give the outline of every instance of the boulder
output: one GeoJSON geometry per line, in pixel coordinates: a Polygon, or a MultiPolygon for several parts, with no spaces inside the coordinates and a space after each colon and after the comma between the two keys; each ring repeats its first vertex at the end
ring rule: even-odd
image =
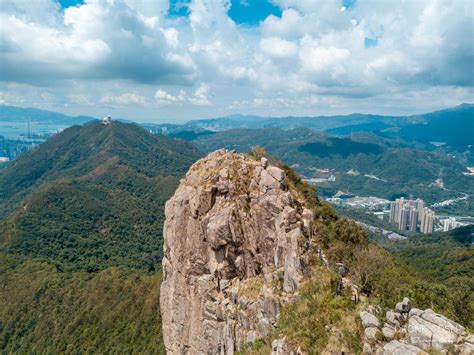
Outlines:
{"type": "Polygon", "coordinates": [[[394,327],[400,327],[403,319],[400,315],[399,313],[396,313],[392,311],[387,311],[386,314],[386,322],[390,325],[394,327]]]}
{"type": "Polygon", "coordinates": [[[378,319],[372,314],[366,311],[363,311],[359,314],[364,328],[373,327],[378,328],[380,325],[380,323],[378,319]]]}
{"type": "Polygon", "coordinates": [[[408,314],[410,312],[411,306],[411,301],[406,297],[404,298],[403,298],[402,302],[397,303],[396,308],[395,308],[397,312],[404,314],[408,314]]]}
{"type": "Polygon", "coordinates": [[[377,341],[380,332],[378,328],[373,327],[369,327],[364,330],[365,338],[371,343],[373,343],[377,341]]]}
{"type": "Polygon", "coordinates": [[[465,332],[465,328],[459,324],[451,320],[440,314],[435,313],[432,309],[428,309],[423,312],[420,315],[421,318],[430,322],[438,326],[455,334],[460,335],[465,332]]]}
{"type": "Polygon", "coordinates": [[[419,316],[415,315],[410,318],[408,324],[408,341],[409,343],[427,351],[434,350],[439,352],[453,348],[457,341],[458,335],[450,331],[437,324],[435,324],[419,316]]]}
{"type": "Polygon", "coordinates": [[[277,167],[273,166],[271,166],[266,169],[269,174],[275,179],[279,182],[281,182],[284,180],[285,174],[283,170],[277,167]]]}
{"type": "Polygon", "coordinates": [[[280,189],[282,186],[281,182],[271,175],[268,170],[263,170],[260,175],[260,184],[264,187],[268,188],[269,189],[280,189]]]}
{"type": "Polygon", "coordinates": [[[396,340],[392,340],[390,343],[386,344],[383,348],[383,355],[427,355],[429,354],[421,349],[409,344],[405,344],[400,342],[396,340]]]}
{"type": "Polygon", "coordinates": [[[395,329],[392,327],[388,326],[384,326],[382,329],[382,333],[385,339],[388,341],[394,340],[395,336],[395,329]]]}
{"type": "Polygon", "coordinates": [[[364,341],[362,353],[365,354],[372,354],[373,352],[372,347],[369,343],[365,342],[364,341]]]}

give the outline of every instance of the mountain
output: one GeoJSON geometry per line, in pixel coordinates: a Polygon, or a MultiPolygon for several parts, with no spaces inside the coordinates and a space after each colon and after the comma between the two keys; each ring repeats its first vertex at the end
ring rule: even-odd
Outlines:
{"type": "Polygon", "coordinates": [[[195,132],[207,131],[214,132],[235,129],[255,129],[275,127],[276,128],[287,129],[300,128],[302,127],[318,131],[321,131],[349,125],[365,125],[377,127],[392,127],[405,122],[405,118],[396,116],[385,116],[355,113],[349,115],[327,116],[303,117],[295,117],[291,116],[285,117],[266,117],[251,115],[243,115],[237,114],[224,117],[196,120],[192,120],[182,125],[157,124],[153,127],[167,134],[176,134],[182,131],[197,131],[195,132]]]}
{"type": "Polygon", "coordinates": [[[154,269],[161,256],[161,232],[164,204],[175,188],[179,178],[201,154],[189,143],[164,136],[153,135],[138,126],[114,121],[110,125],[97,122],[82,126],[73,126],[54,136],[36,149],[25,154],[0,171],[0,216],[4,218],[0,228],[0,241],[7,252],[39,257],[54,263],[61,269],[100,270],[110,266],[127,266],[135,268],[154,269]]]}
{"type": "Polygon", "coordinates": [[[456,107],[419,115],[405,116],[389,116],[365,114],[358,114],[327,116],[303,117],[265,117],[250,115],[232,115],[224,117],[189,121],[182,125],[153,125],[152,129],[166,134],[173,135],[189,140],[193,140],[201,136],[227,130],[244,129],[279,128],[285,130],[300,128],[310,129],[314,131],[326,131],[331,134],[345,136],[360,132],[375,132],[388,138],[400,138],[413,144],[424,143],[431,149],[435,147],[429,142],[441,142],[459,152],[465,152],[469,145],[474,145],[474,141],[468,132],[474,132],[474,104],[463,104],[456,107]]]}
{"type": "Polygon", "coordinates": [[[335,181],[318,180],[318,191],[331,195],[339,190],[352,192],[365,196],[377,196],[392,199],[396,197],[412,195],[423,198],[429,203],[452,197],[459,197],[462,192],[470,194],[474,193],[472,188],[471,177],[463,175],[465,168],[457,159],[445,154],[413,148],[412,145],[398,139],[367,133],[354,134],[350,137],[336,137],[323,132],[317,132],[303,128],[284,130],[276,128],[255,129],[241,129],[219,132],[213,135],[199,137],[193,141],[202,151],[213,151],[223,147],[243,152],[249,151],[252,146],[260,145],[272,155],[289,165],[307,178],[328,178],[333,174],[335,181]],[[438,178],[444,181],[444,188],[440,188],[435,182],[438,178]]]}
{"type": "Polygon", "coordinates": [[[467,279],[458,279],[462,283],[450,289],[431,280],[427,282],[422,275],[405,266],[379,246],[369,242],[368,235],[355,223],[338,217],[331,208],[318,200],[314,189],[289,168],[275,160],[262,157],[262,149],[256,149],[245,155],[222,149],[211,153],[193,165],[167,204],[164,234],[163,280],[160,292],[160,305],[163,323],[163,341],[168,354],[184,354],[189,349],[198,354],[289,354],[298,352],[312,354],[356,353],[417,354],[429,351],[445,352],[453,350],[468,353],[474,346],[463,326],[435,312],[442,311],[464,323],[472,320],[472,298],[467,279]]]}
{"type": "Polygon", "coordinates": [[[0,105],[0,122],[17,122],[15,123],[24,122],[39,122],[45,124],[70,125],[81,124],[97,119],[89,116],[82,116],[72,117],[57,112],[32,108],[25,108],[13,106],[0,105]]]}
{"type": "Polygon", "coordinates": [[[397,134],[405,139],[427,142],[441,142],[450,146],[459,151],[464,151],[468,145],[474,145],[474,104],[464,104],[453,108],[434,112],[422,115],[412,116],[408,121],[416,123],[403,126],[397,134]]]}

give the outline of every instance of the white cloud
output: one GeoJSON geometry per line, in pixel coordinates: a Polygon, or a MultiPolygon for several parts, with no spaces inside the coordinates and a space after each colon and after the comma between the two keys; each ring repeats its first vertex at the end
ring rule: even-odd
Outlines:
{"type": "Polygon", "coordinates": [[[209,85],[205,84],[201,84],[195,91],[193,96],[189,98],[189,102],[190,102],[195,105],[202,106],[206,106],[211,105],[211,103],[208,97],[210,89],[209,85]]]}
{"type": "Polygon", "coordinates": [[[169,105],[174,103],[183,102],[186,100],[186,95],[184,91],[180,91],[179,95],[178,96],[174,96],[165,91],[161,89],[160,89],[156,91],[154,95],[156,103],[161,106],[165,105],[169,105]]]}
{"type": "Polygon", "coordinates": [[[43,101],[46,105],[116,105],[122,107],[137,107],[141,115],[148,117],[157,108],[188,117],[197,111],[201,115],[212,115],[229,107],[237,108],[232,102],[247,102],[240,109],[272,110],[277,108],[297,114],[307,107],[354,110],[387,101],[386,107],[406,109],[419,107],[413,97],[423,97],[418,101],[427,107],[426,92],[434,95],[432,102],[443,102],[447,94],[460,100],[472,101],[474,51],[472,45],[474,3],[461,0],[378,1],[372,0],[357,0],[353,6],[342,10],[341,0],[271,0],[282,9],[282,16],[270,15],[257,26],[241,26],[229,17],[230,0],[193,0],[188,3],[189,17],[168,18],[169,1],[129,0],[100,1],[86,0],[84,4],[62,10],[56,0],[14,1],[4,0],[0,9],[0,89],[10,102],[13,94],[32,104],[41,103],[41,93],[50,93],[43,101]],[[366,47],[366,38],[370,39],[371,46],[366,47]]]}
{"type": "Polygon", "coordinates": [[[117,96],[110,96],[112,95],[104,96],[101,100],[101,102],[109,104],[126,105],[131,105],[135,104],[140,105],[147,105],[149,100],[145,97],[134,93],[125,93],[117,96]]]}
{"type": "Polygon", "coordinates": [[[263,52],[268,55],[272,57],[281,58],[285,58],[292,57],[297,54],[298,50],[298,45],[290,41],[284,40],[277,37],[268,37],[262,39],[260,43],[260,47],[263,52]]]}

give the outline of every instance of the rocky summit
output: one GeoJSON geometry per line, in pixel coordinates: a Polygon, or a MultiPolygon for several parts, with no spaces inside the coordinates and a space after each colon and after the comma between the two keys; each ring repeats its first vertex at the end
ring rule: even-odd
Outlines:
{"type": "Polygon", "coordinates": [[[167,202],[165,210],[163,276],[160,299],[163,321],[163,333],[166,349],[169,354],[232,354],[240,349],[244,344],[265,336],[273,330],[282,304],[292,300],[307,269],[311,248],[311,226],[314,218],[312,213],[294,191],[288,187],[284,171],[280,168],[269,163],[265,157],[260,160],[225,150],[218,150],[195,163],[181,182],[173,197],[167,202]],[[280,284],[282,292],[274,292],[275,284],[280,284]]]}

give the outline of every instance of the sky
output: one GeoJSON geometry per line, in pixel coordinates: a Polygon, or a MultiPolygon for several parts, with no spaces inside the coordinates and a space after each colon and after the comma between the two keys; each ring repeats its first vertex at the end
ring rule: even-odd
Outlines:
{"type": "Polygon", "coordinates": [[[0,104],[48,109],[72,115],[111,116],[151,122],[182,122],[192,119],[224,116],[237,113],[267,116],[309,116],[347,114],[354,112],[399,115],[422,113],[474,101],[474,1],[467,0],[146,0],[1,0],[0,5],[0,104]]]}

